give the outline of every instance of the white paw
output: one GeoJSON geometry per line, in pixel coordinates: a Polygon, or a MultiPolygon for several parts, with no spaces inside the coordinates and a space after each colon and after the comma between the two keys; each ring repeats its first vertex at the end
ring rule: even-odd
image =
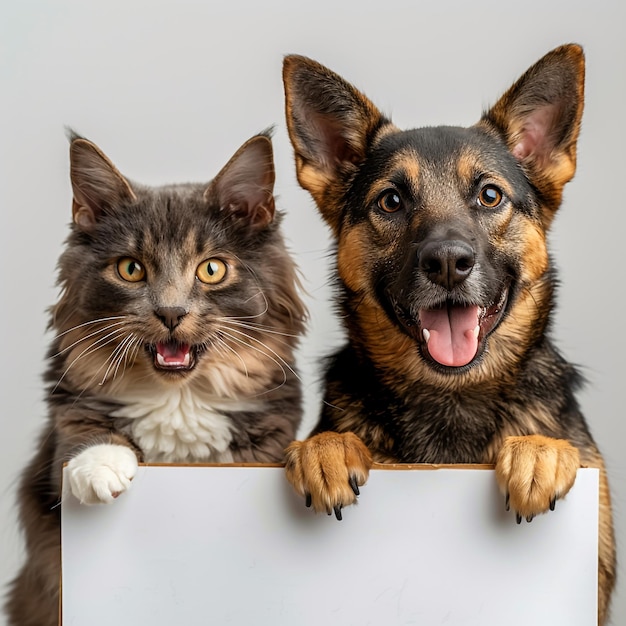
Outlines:
{"type": "Polygon", "coordinates": [[[67,469],[71,491],[76,498],[83,504],[109,503],[129,488],[138,468],[137,458],[134,452],[126,446],[114,444],[99,444],[87,448],[69,461],[67,469]]]}

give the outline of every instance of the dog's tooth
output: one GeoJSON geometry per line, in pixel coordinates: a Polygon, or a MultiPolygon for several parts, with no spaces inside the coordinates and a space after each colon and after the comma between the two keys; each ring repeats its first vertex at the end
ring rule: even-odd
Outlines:
{"type": "Polygon", "coordinates": [[[478,324],[473,331],[476,338],[478,338],[480,330],[480,326],[478,324]]]}
{"type": "Polygon", "coordinates": [[[426,343],[428,344],[430,337],[430,333],[428,329],[424,328],[422,331],[423,337],[426,343]]]}

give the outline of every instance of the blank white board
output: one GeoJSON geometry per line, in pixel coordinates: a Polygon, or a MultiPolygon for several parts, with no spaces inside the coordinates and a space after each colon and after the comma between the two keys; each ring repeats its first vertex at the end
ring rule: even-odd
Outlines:
{"type": "Polygon", "coordinates": [[[307,509],[288,484],[280,466],[141,466],[130,490],[110,505],[84,506],[67,494],[62,503],[62,626],[253,626],[389,626],[415,624],[427,626],[542,626],[590,626],[597,621],[598,470],[580,469],[573,489],[553,512],[517,526],[513,512],[506,512],[491,469],[374,469],[356,505],[343,510],[343,521],[307,509]]]}

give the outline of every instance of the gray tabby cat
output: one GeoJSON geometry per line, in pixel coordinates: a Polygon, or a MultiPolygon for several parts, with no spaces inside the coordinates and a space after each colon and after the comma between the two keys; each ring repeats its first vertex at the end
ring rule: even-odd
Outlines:
{"type": "Polygon", "coordinates": [[[51,310],[50,328],[54,331],[47,372],[49,418],[34,458],[23,474],[18,497],[27,550],[24,568],[12,584],[6,608],[10,625],[57,625],[60,570],[60,508],[62,463],[67,462],[71,493],[85,504],[110,502],[129,488],[139,462],[281,462],[284,449],[294,438],[301,419],[301,392],[293,356],[304,327],[306,312],[300,297],[296,268],[285,247],[273,198],[274,168],[270,136],[264,132],[245,143],[211,183],[146,187],[127,180],[94,144],[72,133],[70,151],[74,222],[59,263],[60,300],[51,310]]]}

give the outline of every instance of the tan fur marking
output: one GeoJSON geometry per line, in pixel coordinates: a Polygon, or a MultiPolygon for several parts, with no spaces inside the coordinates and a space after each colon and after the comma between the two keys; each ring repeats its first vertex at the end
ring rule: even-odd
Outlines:
{"type": "MultiPolygon", "coordinates": [[[[460,181],[463,181],[464,185],[468,188],[473,185],[477,173],[485,174],[489,174],[489,170],[484,163],[484,159],[480,153],[470,149],[466,148],[464,152],[460,154],[456,163],[456,173],[460,181]]],[[[488,177],[488,182],[496,185],[509,197],[513,195],[513,189],[507,179],[492,172],[488,177]]]]}
{"type": "Polygon", "coordinates": [[[527,220],[525,224],[522,238],[523,248],[521,255],[524,260],[521,277],[523,283],[532,284],[545,274],[549,266],[549,262],[546,245],[545,232],[539,225],[527,220]]]}
{"type": "Polygon", "coordinates": [[[369,291],[368,272],[363,272],[364,268],[370,269],[370,263],[368,245],[369,238],[365,226],[360,225],[348,230],[343,234],[338,247],[338,255],[337,262],[339,274],[348,287],[357,293],[369,291]]]}
{"type": "Polygon", "coordinates": [[[577,470],[580,466],[580,459],[578,450],[565,440],[554,439],[539,435],[506,438],[496,460],[496,478],[502,492],[509,495],[511,508],[527,519],[549,510],[552,501],[564,497],[574,484],[577,470]]]}
{"type": "Polygon", "coordinates": [[[372,140],[372,146],[376,146],[380,141],[386,137],[391,135],[399,131],[398,127],[393,124],[392,122],[388,122],[380,128],[377,132],[375,136],[372,140]]]}
{"type": "Polygon", "coordinates": [[[340,433],[326,432],[312,437],[304,441],[293,442],[286,450],[285,458],[287,478],[301,496],[310,496],[314,511],[331,513],[336,507],[342,507],[356,502],[356,495],[350,486],[350,480],[356,480],[357,485],[361,486],[366,483],[372,463],[370,452],[358,437],[352,433],[340,433]]]}
{"type": "Polygon", "coordinates": [[[391,179],[395,176],[401,175],[405,182],[408,183],[411,192],[415,195],[418,193],[420,180],[421,170],[417,155],[414,150],[408,147],[399,151],[393,155],[384,171],[381,172],[377,180],[371,183],[365,203],[369,204],[374,203],[381,193],[392,186],[391,179]]]}
{"type": "Polygon", "coordinates": [[[411,191],[415,194],[419,191],[419,183],[422,169],[419,162],[418,157],[415,151],[408,147],[394,154],[389,167],[390,172],[402,172],[407,181],[412,187],[411,191]]]}

